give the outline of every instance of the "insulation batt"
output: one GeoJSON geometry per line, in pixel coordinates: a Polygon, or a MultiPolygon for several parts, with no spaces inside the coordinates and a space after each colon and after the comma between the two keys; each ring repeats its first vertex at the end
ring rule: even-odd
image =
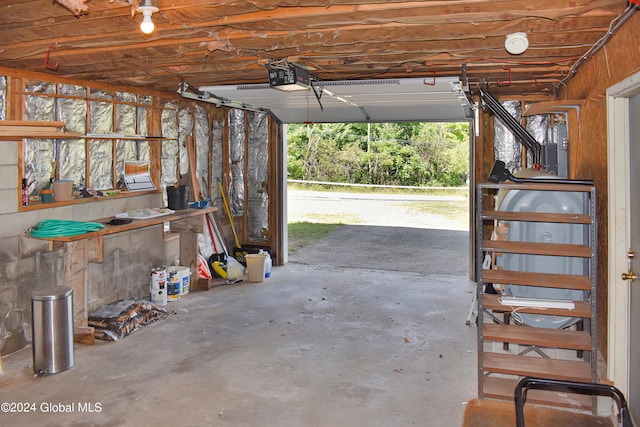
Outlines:
{"type": "Polygon", "coordinates": [[[85,4],[87,0],[57,0],[55,1],[71,11],[76,15],[80,14],[82,12],[88,12],[88,6],[85,4]]]}

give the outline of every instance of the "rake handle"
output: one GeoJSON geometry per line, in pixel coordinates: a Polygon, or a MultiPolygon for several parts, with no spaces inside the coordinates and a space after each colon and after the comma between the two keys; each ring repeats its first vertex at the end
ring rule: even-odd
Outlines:
{"type": "Polygon", "coordinates": [[[239,248],[241,247],[235,228],[228,201],[224,190],[221,182],[219,178],[217,178],[217,180],[221,193],[225,210],[230,221],[231,228],[235,239],[236,246],[239,248]]]}

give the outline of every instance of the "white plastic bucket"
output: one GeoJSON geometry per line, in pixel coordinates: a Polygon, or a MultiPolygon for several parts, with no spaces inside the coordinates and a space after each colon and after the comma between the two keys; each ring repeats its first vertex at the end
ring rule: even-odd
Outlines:
{"type": "Polygon", "coordinates": [[[178,266],[177,269],[179,277],[181,282],[181,286],[180,295],[184,295],[189,293],[190,287],[190,281],[191,271],[189,267],[182,266],[178,266]]]}
{"type": "Polygon", "coordinates": [[[263,282],[265,277],[265,271],[266,259],[267,255],[263,253],[264,254],[246,254],[245,257],[246,262],[248,271],[248,281],[253,282],[263,282]]]}

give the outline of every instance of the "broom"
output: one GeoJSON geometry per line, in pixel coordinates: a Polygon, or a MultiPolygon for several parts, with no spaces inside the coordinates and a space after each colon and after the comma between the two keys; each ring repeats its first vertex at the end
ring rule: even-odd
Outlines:
{"type": "Polygon", "coordinates": [[[207,213],[207,224],[212,240],[214,247],[215,254],[210,257],[209,264],[216,274],[220,277],[227,280],[236,280],[243,276],[244,272],[244,268],[241,264],[231,257],[230,257],[224,244],[224,241],[216,222],[211,213],[207,213]],[[220,245],[223,253],[219,253],[216,244],[216,239],[220,245]]]}
{"type": "Polygon", "coordinates": [[[227,256],[226,264],[219,261],[215,261],[211,264],[214,270],[221,278],[228,280],[235,280],[240,278],[244,275],[245,267],[232,257],[227,256]]]}
{"type": "Polygon", "coordinates": [[[229,219],[231,227],[235,240],[236,247],[234,249],[234,257],[238,259],[239,262],[243,262],[241,261],[244,260],[244,255],[249,252],[242,247],[239,241],[237,233],[235,229],[233,218],[231,213],[230,206],[223,187],[219,177],[217,179],[226,213],[229,219]]]}
{"type": "MultiPolygon", "coordinates": [[[[219,258],[209,263],[217,275],[226,280],[233,280],[238,279],[243,276],[245,270],[244,266],[232,257],[229,256],[223,242],[221,236],[214,219],[210,215],[208,218],[208,224],[211,230],[212,225],[221,244],[224,254],[216,254],[212,255],[212,258],[222,255],[226,258],[222,262],[219,258]]],[[[211,238],[215,243],[215,236],[211,238]]]]}
{"type": "MultiPolygon", "coordinates": [[[[214,248],[214,254],[208,259],[210,267],[214,261],[226,263],[226,259],[228,255],[224,242],[224,240],[218,228],[217,223],[213,217],[213,213],[209,212],[206,216],[208,229],[211,237],[214,248]],[[223,251],[221,252],[218,248],[218,243],[223,251]]],[[[209,187],[206,179],[203,176],[201,190],[202,196],[208,200],[211,200],[206,191],[209,187]]]]}

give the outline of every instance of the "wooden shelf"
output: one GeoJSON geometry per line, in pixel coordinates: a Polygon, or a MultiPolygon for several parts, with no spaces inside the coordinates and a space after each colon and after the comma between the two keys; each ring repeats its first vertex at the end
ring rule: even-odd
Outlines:
{"type": "Polygon", "coordinates": [[[516,355],[508,354],[488,353],[483,360],[483,369],[488,372],[525,376],[542,377],[552,379],[574,381],[591,382],[590,363],[577,360],[564,360],[516,355]]]}
{"type": "Polygon", "coordinates": [[[177,138],[166,138],[162,136],[155,136],[133,135],[109,134],[83,134],[78,137],[84,139],[106,139],[129,140],[177,140],[177,138]]]}
{"type": "MultiPolygon", "coordinates": [[[[593,400],[589,396],[565,393],[554,392],[539,390],[530,390],[527,395],[527,402],[538,404],[557,406],[561,406],[579,409],[591,409],[593,406],[593,400]]],[[[513,401],[514,399],[514,392],[518,379],[506,378],[487,377],[483,382],[483,395],[488,398],[513,401]]]]}
{"type": "MultiPolygon", "coordinates": [[[[70,242],[108,235],[142,228],[154,225],[165,224],[163,223],[184,220],[192,218],[197,220],[192,224],[185,221],[182,223],[189,227],[196,227],[201,234],[205,229],[201,225],[203,215],[217,211],[217,207],[209,207],[202,209],[189,209],[178,211],[174,213],[145,219],[133,219],[131,223],[116,225],[110,225],[107,223],[115,218],[111,217],[93,220],[91,222],[103,223],[105,227],[97,231],[76,235],[67,236],[45,237],[39,239],[59,242],[70,242]]],[[[175,228],[179,232],[185,230],[175,228]]],[[[27,232],[26,237],[32,237],[27,232]]]]}
{"type": "Polygon", "coordinates": [[[4,120],[0,122],[0,140],[13,140],[25,138],[42,139],[54,139],[77,138],[82,134],[75,132],[68,132],[64,131],[65,126],[65,122],[56,121],[52,122],[48,121],[22,121],[4,120]]]}
{"type": "Polygon", "coordinates": [[[527,326],[496,324],[486,324],[483,328],[483,341],[489,341],[502,342],[543,347],[577,350],[585,350],[590,351],[592,348],[591,337],[589,333],[581,331],[540,328],[527,326]]]}
{"type": "Polygon", "coordinates": [[[569,275],[549,273],[540,273],[505,270],[483,269],[482,274],[484,283],[507,284],[514,284],[528,286],[538,286],[542,287],[579,290],[587,291],[591,291],[591,280],[588,276],[574,275],[569,275]]]}
{"type": "MultiPolygon", "coordinates": [[[[37,239],[49,241],[51,250],[62,250],[64,263],[63,270],[63,282],[73,289],[74,328],[76,332],[85,331],[88,325],[88,312],[85,299],[88,294],[88,273],[90,263],[104,263],[103,245],[105,236],[151,227],[155,228],[156,232],[164,233],[163,227],[164,223],[170,223],[170,229],[180,233],[180,255],[181,265],[188,267],[191,271],[191,277],[197,278],[198,272],[198,235],[207,232],[207,222],[206,215],[217,211],[217,207],[209,207],[201,209],[188,209],[177,211],[171,214],[143,219],[135,219],[128,224],[112,225],[108,224],[114,217],[97,219],[92,221],[102,223],[106,226],[98,231],[71,236],[61,236],[37,239]]],[[[27,232],[24,237],[34,238],[27,232]]],[[[191,283],[196,283],[195,278],[191,283]]]]}
{"type": "Polygon", "coordinates": [[[0,140],[11,141],[25,139],[23,138],[30,139],[77,139],[80,135],[79,133],[63,132],[59,132],[57,133],[35,133],[31,134],[21,133],[18,135],[0,134],[0,140]]]}
{"type": "MultiPolygon", "coordinates": [[[[598,382],[595,329],[597,324],[595,305],[596,286],[597,246],[595,207],[595,186],[582,184],[543,183],[525,183],[479,184],[477,191],[478,209],[476,213],[477,227],[476,251],[478,271],[478,397],[513,400],[515,385],[521,377],[530,376],[571,381],[598,382]],[[505,306],[499,302],[500,295],[484,293],[485,285],[493,285],[535,287],[568,291],[574,300],[575,309],[548,309],[505,306]],[[549,209],[558,212],[535,212],[536,206],[515,207],[510,211],[501,211],[496,206],[498,195],[510,190],[562,192],[580,193],[581,204],[572,205],[570,209],[578,212],[565,212],[565,205],[550,205],[549,209]],[[539,316],[540,323],[530,322],[525,325],[508,324],[508,313],[515,312],[539,316]],[[567,320],[564,325],[578,324],[581,330],[543,327],[549,316],[559,316],[567,320]],[[517,355],[507,352],[511,344],[533,347],[548,357],[541,357],[535,352],[517,355]],[[550,257],[568,257],[573,259],[547,265],[532,255],[550,257]],[[494,265],[484,267],[484,258],[490,255],[494,265]]],[[[595,401],[591,397],[536,390],[531,390],[527,400],[538,403],[591,409],[595,401]]]]}
{"type": "Polygon", "coordinates": [[[482,243],[483,250],[491,252],[536,255],[561,256],[587,258],[591,257],[592,253],[590,246],[583,245],[547,243],[529,242],[508,242],[497,240],[484,240],[482,243]]]}
{"type": "Polygon", "coordinates": [[[588,318],[592,315],[591,310],[591,305],[585,301],[574,301],[575,309],[571,310],[567,309],[551,308],[544,309],[518,306],[509,306],[499,303],[500,295],[485,294],[483,297],[483,308],[499,313],[515,311],[516,308],[518,313],[523,313],[545,315],[564,316],[571,317],[588,318]]]}
{"type": "Polygon", "coordinates": [[[66,126],[65,122],[61,121],[33,121],[11,120],[0,120],[0,127],[32,127],[49,128],[62,129],[66,126]]]}
{"type": "Polygon", "coordinates": [[[117,199],[120,198],[125,198],[133,196],[141,196],[160,192],[162,190],[156,189],[157,190],[141,191],[121,191],[117,194],[112,196],[92,197],[85,198],[81,197],[76,197],[70,200],[59,202],[53,201],[49,203],[43,203],[40,201],[36,201],[30,200],[28,206],[20,206],[20,211],[28,211],[53,208],[64,206],[93,202],[97,202],[117,199]]]}
{"type": "Polygon", "coordinates": [[[588,215],[582,214],[543,213],[539,212],[519,212],[497,211],[489,210],[483,212],[483,220],[490,220],[517,221],[540,222],[567,223],[578,224],[590,224],[592,218],[588,215]]]}
{"type": "Polygon", "coordinates": [[[178,140],[175,138],[166,138],[162,136],[144,135],[99,134],[84,134],[77,132],[68,132],[64,130],[66,125],[63,121],[24,121],[0,120],[0,140],[11,140],[27,138],[40,139],[107,139],[130,140],[178,140]]]}
{"type": "MultiPolygon", "coordinates": [[[[509,182],[495,183],[487,184],[489,183],[479,184],[482,188],[496,190],[504,189],[509,190],[525,190],[548,191],[558,191],[581,192],[588,192],[594,187],[591,185],[567,182],[569,183],[545,183],[544,180],[539,180],[539,183],[528,182],[524,183],[515,183],[509,182]]],[[[487,208],[488,211],[493,210],[492,206],[487,208]]]]}

